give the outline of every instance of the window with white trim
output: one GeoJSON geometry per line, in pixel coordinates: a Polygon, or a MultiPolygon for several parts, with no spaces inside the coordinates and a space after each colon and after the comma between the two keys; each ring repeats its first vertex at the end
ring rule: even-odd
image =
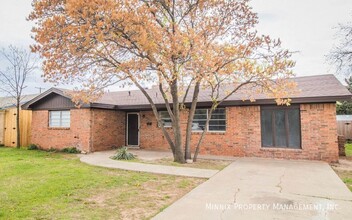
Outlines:
{"type": "Polygon", "coordinates": [[[168,112],[169,111],[160,111],[159,113],[163,124],[165,128],[166,127],[172,127],[172,123],[171,118],[168,112]]]}
{"type": "Polygon", "coordinates": [[[194,118],[192,124],[192,130],[195,131],[202,131],[206,129],[208,131],[222,131],[220,132],[226,131],[226,113],[225,108],[218,108],[220,109],[215,109],[212,114],[210,121],[209,119],[209,124],[207,128],[206,127],[206,121],[209,116],[209,109],[196,109],[195,112],[194,118]]]}
{"type": "Polygon", "coordinates": [[[49,111],[49,127],[54,128],[69,128],[70,126],[70,111],[68,110],[64,110],[66,111],[49,111]]]}

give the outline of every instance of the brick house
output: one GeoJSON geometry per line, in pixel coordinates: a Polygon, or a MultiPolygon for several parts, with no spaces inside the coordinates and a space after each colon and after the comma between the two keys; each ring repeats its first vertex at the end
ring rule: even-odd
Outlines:
{"type": "MultiPolygon", "coordinates": [[[[232,96],[219,107],[214,113],[207,128],[204,125],[210,103],[207,91],[201,91],[193,124],[192,140],[193,146],[204,129],[208,130],[199,153],[215,155],[265,157],[276,158],[321,160],[333,162],[338,160],[336,113],[335,101],[351,100],[351,93],[332,75],[320,75],[294,78],[301,92],[292,97],[292,106],[276,106],[274,100],[268,98],[263,95],[257,95],[255,102],[243,101],[240,93],[232,96]]],[[[165,150],[169,149],[148,102],[140,91],[123,91],[106,93],[100,99],[95,102],[84,105],[77,109],[65,90],[52,88],[31,100],[21,107],[33,110],[32,117],[32,143],[37,144],[44,149],[55,148],[60,149],[71,146],[75,146],[86,152],[106,150],[125,145],[154,150],[165,150]]],[[[148,92],[153,98],[158,107],[165,126],[170,128],[170,119],[162,104],[163,100],[157,89],[149,89],[148,92]]],[[[187,109],[181,112],[181,127],[186,128],[187,109]]]]}

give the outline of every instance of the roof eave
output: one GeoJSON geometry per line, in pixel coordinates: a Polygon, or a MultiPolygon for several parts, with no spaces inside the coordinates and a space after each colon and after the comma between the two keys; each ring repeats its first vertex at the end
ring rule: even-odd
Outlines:
{"type": "Polygon", "coordinates": [[[90,106],[91,108],[106,109],[114,110],[118,109],[117,106],[117,105],[108,104],[98,103],[91,103],[90,106]]]}
{"type": "MultiPolygon", "coordinates": [[[[291,103],[294,104],[321,103],[333,103],[337,101],[351,101],[352,97],[352,95],[344,95],[342,96],[337,96],[309,97],[305,97],[291,98],[291,103]]],[[[261,105],[272,105],[276,104],[275,100],[273,99],[260,99],[253,102],[252,102],[248,100],[243,101],[241,100],[228,100],[223,102],[220,106],[224,107],[235,106],[261,105]]],[[[115,106],[115,109],[120,110],[150,110],[152,105],[148,104],[142,104],[140,105],[121,105],[115,106]]],[[[211,107],[212,103],[212,102],[208,101],[210,102],[199,102],[197,103],[197,107],[211,107]]],[[[166,108],[164,104],[156,104],[157,109],[162,109],[166,108]]],[[[186,103],[186,107],[190,107],[190,103],[186,103]]]]}

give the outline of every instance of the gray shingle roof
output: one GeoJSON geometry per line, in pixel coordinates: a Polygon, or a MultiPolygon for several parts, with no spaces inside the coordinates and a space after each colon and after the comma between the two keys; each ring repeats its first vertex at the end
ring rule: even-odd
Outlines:
{"type": "MultiPolygon", "coordinates": [[[[4,109],[11,108],[16,106],[16,100],[12,97],[0,97],[0,109],[4,109]]],[[[21,105],[24,104],[30,100],[31,100],[37,96],[39,94],[33,94],[31,95],[24,95],[22,96],[21,105]]]]}
{"type": "MultiPolygon", "coordinates": [[[[317,75],[315,76],[309,76],[292,78],[297,84],[300,92],[294,95],[290,96],[292,103],[309,103],[334,102],[338,100],[351,100],[352,94],[347,89],[334,75],[317,75]]],[[[149,102],[140,90],[131,90],[129,91],[124,91],[110,92],[106,93],[97,100],[85,106],[86,107],[91,107],[115,109],[143,109],[150,108],[149,102]]],[[[250,88],[243,88],[236,93],[229,97],[223,105],[275,104],[274,100],[263,94],[257,94],[252,97],[257,101],[253,103],[247,101],[242,101],[246,96],[245,90],[250,88]]],[[[29,108],[34,103],[38,101],[53,92],[67,97],[67,91],[69,90],[54,88],[52,88],[47,91],[34,98],[22,107],[29,108]]],[[[165,104],[158,88],[153,88],[146,90],[156,104],[161,107],[165,104]]],[[[205,106],[209,105],[210,99],[210,90],[203,89],[200,92],[198,100],[198,106],[205,106]]],[[[191,91],[186,100],[186,103],[191,103],[192,93],[191,91]]],[[[221,96],[224,96],[226,92],[232,88],[226,88],[222,90],[221,96]]]]}
{"type": "MultiPolygon", "coordinates": [[[[311,98],[334,97],[341,97],[346,96],[347,99],[351,94],[340,82],[334,75],[319,75],[313,76],[298,77],[291,79],[296,82],[300,92],[296,94],[291,96],[290,98],[311,98]]],[[[109,104],[121,106],[130,105],[148,105],[149,103],[141,91],[137,90],[128,91],[110,92],[105,94],[99,99],[95,103],[109,104]]],[[[164,104],[161,94],[157,88],[155,88],[146,90],[156,104],[164,104]]],[[[228,101],[241,101],[246,97],[244,90],[246,89],[243,89],[228,98],[228,101]]],[[[201,90],[198,101],[201,102],[210,102],[210,90],[201,90]]],[[[271,99],[263,94],[257,94],[253,96],[257,101],[267,99],[271,99]]],[[[189,95],[186,100],[186,102],[191,102],[191,95],[189,95]]],[[[228,89],[224,89],[222,94],[223,96],[228,89]]]]}

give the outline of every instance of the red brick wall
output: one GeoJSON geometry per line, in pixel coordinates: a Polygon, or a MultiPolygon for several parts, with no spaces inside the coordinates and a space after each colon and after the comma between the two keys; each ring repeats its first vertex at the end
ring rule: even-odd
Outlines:
{"type": "MultiPolygon", "coordinates": [[[[158,126],[158,124],[152,111],[141,111],[140,114],[140,147],[144,149],[157,150],[166,150],[170,149],[165,138],[162,133],[161,129],[158,126]]],[[[168,131],[171,128],[167,128],[168,131]]]]}
{"type": "Polygon", "coordinates": [[[90,146],[90,125],[91,127],[90,118],[90,109],[71,109],[71,123],[69,129],[51,128],[50,129],[48,125],[49,121],[49,112],[45,110],[32,111],[32,132],[31,143],[39,145],[42,149],[51,149],[49,148],[62,149],[68,147],[76,147],[81,150],[89,152],[90,146]]]}
{"type": "Polygon", "coordinates": [[[338,154],[337,133],[336,110],[336,104],[306,104],[301,106],[301,118],[302,140],[302,150],[305,151],[306,156],[304,157],[309,157],[311,159],[329,161],[334,162],[338,161],[338,154]]]}
{"type": "Polygon", "coordinates": [[[51,149],[49,148],[62,149],[68,147],[76,147],[81,150],[87,152],[106,150],[112,149],[113,146],[118,147],[123,146],[125,142],[125,113],[111,110],[89,109],[71,109],[71,124],[69,129],[49,128],[48,123],[49,112],[46,110],[39,110],[33,111],[32,120],[32,134],[31,143],[39,145],[42,149],[51,149]]]}
{"type": "MultiPolygon", "coordinates": [[[[204,138],[200,153],[205,154],[233,156],[247,156],[277,158],[322,160],[330,162],[338,161],[337,130],[335,110],[335,104],[330,104],[301,104],[301,113],[302,149],[287,149],[265,148],[261,148],[260,113],[260,106],[252,106],[232,107],[226,108],[227,120],[227,128],[226,132],[208,132],[204,138]]],[[[45,149],[55,148],[60,149],[74,146],[88,152],[111,149],[112,146],[121,146],[125,144],[125,113],[111,110],[85,109],[73,109],[71,112],[71,125],[70,129],[52,129],[48,128],[48,111],[44,110],[33,111],[32,130],[32,143],[37,144],[45,149]]],[[[159,150],[169,150],[169,147],[158,126],[155,117],[151,111],[142,111],[140,114],[141,119],[140,140],[140,147],[144,149],[159,150]]],[[[188,111],[184,111],[181,115],[183,131],[185,130],[188,111]]],[[[201,134],[194,132],[192,135],[192,147],[194,147],[201,134]]],[[[171,127],[167,129],[171,132],[171,127]]]]}
{"type": "Polygon", "coordinates": [[[92,115],[92,143],[93,143],[91,151],[95,151],[108,150],[113,148],[120,147],[125,145],[125,112],[115,111],[111,110],[91,109],[92,115]]]}
{"type": "MultiPolygon", "coordinates": [[[[301,104],[301,117],[302,149],[293,149],[261,148],[260,110],[260,106],[252,106],[232,107],[226,108],[227,120],[227,128],[226,132],[208,132],[204,138],[200,153],[204,154],[234,156],[246,156],[276,158],[297,159],[323,160],[330,162],[334,162],[338,160],[337,134],[335,108],[335,104],[301,104]]],[[[169,149],[168,145],[159,128],[152,112],[141,112],[141,136],[140,140],[141,148],[145,149],[164,150],[169,149]],[[146,125],[149,121],[153,125],[146,125]]],[[[196,143],[200,137],[200,133],[192,132],[192,147],[194,148],[196,143]]],[[[182,121],[181,125],[185,130],[187,117],[187,112],[183,112],[181,116],[182,121]]]]}

